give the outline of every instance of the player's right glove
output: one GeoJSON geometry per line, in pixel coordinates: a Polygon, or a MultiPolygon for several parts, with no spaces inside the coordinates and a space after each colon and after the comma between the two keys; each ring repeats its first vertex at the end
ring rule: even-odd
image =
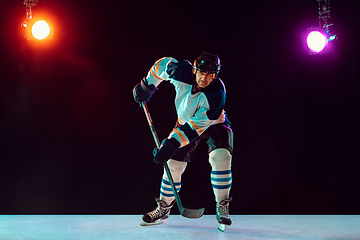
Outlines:
{"type": "Polygon", "coordinates": [[[153,94],[157,89],[153,84],[149,85],[148,84],[145,78],[143,79],[142,79],[140,83],[139,83],[133,88],[133,92],[134,100],[139,103],[142,102],[148,102],[152,96],[153,94]]]}

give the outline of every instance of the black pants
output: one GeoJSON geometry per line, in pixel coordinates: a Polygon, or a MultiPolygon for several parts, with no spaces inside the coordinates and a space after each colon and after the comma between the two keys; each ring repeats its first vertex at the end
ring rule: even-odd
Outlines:
{"type": "Polygon", "coordinates": [[[208,149],[208,153],[218,148],[224,148],[229,150],[232,155],[233,151],[233,132],[231,128],[228,124],[217,124],[210,127],[202,134],[194,140],[189,144],[183,147],[178,149],[178,151],[170,158],[178,161],[189,162],[192,154],[198,145],[201,140],[203,139],[207,140],[208,149]]]}

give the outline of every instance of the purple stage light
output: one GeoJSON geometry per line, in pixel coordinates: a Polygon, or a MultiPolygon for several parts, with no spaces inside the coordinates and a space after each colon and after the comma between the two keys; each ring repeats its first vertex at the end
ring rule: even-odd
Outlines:
{"type": "Polygon", "coordinates": [[[310,50],[316,53],[318,53],[322,51],[327,43],[327,39],[321,32],[317,31],[313,31],[309,33],[307,37],[307,44],[310,50]]]}

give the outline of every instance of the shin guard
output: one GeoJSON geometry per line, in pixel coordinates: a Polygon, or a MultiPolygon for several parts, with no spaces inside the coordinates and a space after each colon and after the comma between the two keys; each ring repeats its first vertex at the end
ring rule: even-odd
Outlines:
{"type": "MultiPolygon", "coordinates": [[[[173,180],[178,193],[179,192],[181,188],[181,176],[184,171],[185,171],[187,164],[186,162],[182,162],[170,159],[167,163],[173,179],[173,180]]],[[[160,199],[164,201],[168,204],[171,204],[175,198],[167,175],[165,171],[164,172],[162,179],[160,191],[160,199]]]]}
{"type": "Polygon", "coordinates": [[[211,176],[211,180],[212,186],[214,193],[216,202],[218,203],[225,199],[228,199],[232,183],[231,162],[232,157],[229,151],[223,148],[219,148],[212,151],[209,155],[209,162],[212,167],[211,176]]]}

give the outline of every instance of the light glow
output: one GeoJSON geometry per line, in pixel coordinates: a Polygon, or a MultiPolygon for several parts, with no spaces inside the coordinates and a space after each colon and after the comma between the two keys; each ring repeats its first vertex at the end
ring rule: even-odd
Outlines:
{"type": "Polygon", "coordinates": [[[35,39],[42,40],[46,38],[50,35],[51,30],[50,26],[46,21],[42,20],[37,20],[33,25],[31,29],[31,32],[35,39]]]}
{"type": "Polygon", "coordinates": [[[327,42],[327,40],[325,36],[321,33],[318,31],[314,31],[310,32],[307,38],[307,44],[310,50],[317,53],[323,50],[327,42]]]}

